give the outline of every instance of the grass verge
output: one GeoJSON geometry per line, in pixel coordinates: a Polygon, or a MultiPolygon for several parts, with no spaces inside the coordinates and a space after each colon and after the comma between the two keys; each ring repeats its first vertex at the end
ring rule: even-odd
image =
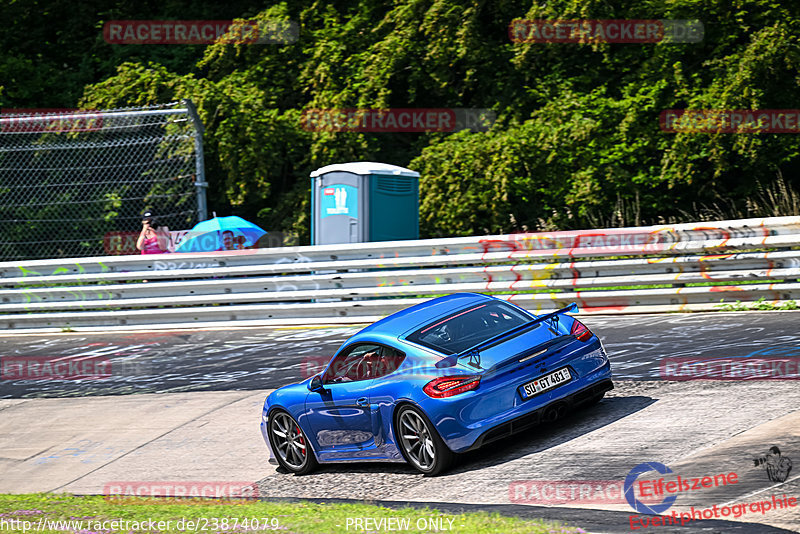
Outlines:
{"type": "Polygon", "coordinates": [[[796,310],[800,309],[797,302],[793,300],[787,301],[778,305],[768,301],[764,297],[752,302],[743,302],[738,300],[734,303],[724,303],[724,301],[715,306],[721,311],[760,311],[783,310],[796,310]]]}
{"type": "Polygon", "coordinates": [[[391,530],[421,533],[445,531],[468,534],[485,534],[501,532],[511,534],[570,534],[585,533],[582,529],[548,521],[526,520],[487,513],[446,514],[433,509],[393,509],[367,504],[321,504],[306,502],[275,502],[252,500],[224,501],[205,499],[157,499],[137,498],[132,502],[121,503],[102,496],[75,496],[67,494],[28,494],[24,495],[0,495],[0,532],[68,533],[89,534],[178,532],[221,533],[265,532],[316,534],[383,532],[391,530]]]}

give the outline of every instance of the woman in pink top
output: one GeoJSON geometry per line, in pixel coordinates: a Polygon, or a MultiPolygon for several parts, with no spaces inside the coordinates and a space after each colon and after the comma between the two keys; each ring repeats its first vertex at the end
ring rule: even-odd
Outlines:
{"type": "Polygon", "coordinates": [[[142,230],[137,241],[137,248],[144,254],[159,254],[169,252],[168,247],[168,231],[166,227],[160,227],[153,216],[151,212],[147,212],[143,215],[142,222],[142,230]]]}

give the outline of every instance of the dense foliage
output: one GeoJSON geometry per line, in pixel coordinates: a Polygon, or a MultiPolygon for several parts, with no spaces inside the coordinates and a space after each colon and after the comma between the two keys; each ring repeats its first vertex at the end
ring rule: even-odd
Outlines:
{"type": "Polygon", "coordinates": [[[543,228],[573,228],[709,218],[791,214],[799,209],[793,189],[800,187],[800,136],[789,134],[662,133],[658,116],[664,109],[794,109],[800,96],[800,4],[787,0],[652,0],[633,3],[620,0],[557,0],[545,3],[498,0],[295,1],[266,7],[239,0],[218,8],[213,2],[142,2],[134,13],[121,2],[4,2],[0,4],[11,25],[0,42],[4,53],[0,63],[0,105],[7,107],[81,106],[107,108],[163,102],[189,97],[197,104],[204,122],[210,208],[221,214],[238,214],[271,229],[297,230],[308,240],[309,172],[325,164],[358,160],[380,161],[406,166],[421,172],[421,225],[423,236],[444,236],[543,228]],[[100,36],[103,19],[230,18],[289,19],[300,24],[299,40],[289,45],[216,44],[211,46],[109,45],[100,36]],[[697,44],[520,44],[509,41],[508,25],[514,19],[700,19],[706,36],[697,44]],[[488,132],[414,133],[314,132],[302,128],[301,111],[313,108],[492,108],[498,120],[488,132]]]}

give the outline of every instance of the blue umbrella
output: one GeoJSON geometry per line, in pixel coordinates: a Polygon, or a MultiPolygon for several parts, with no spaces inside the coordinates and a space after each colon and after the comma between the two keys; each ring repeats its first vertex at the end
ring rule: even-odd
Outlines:
{"type": "Polygon", "coordinates": [[[216,217],[196,224],[187,234],[187,238],[178,245],[175,252],[194,252],[219,250],[223,248],[223,232],[231,232],[234,237],[244,237],[243,246],[250,246],[257,242],[259,238],[267,233],[256,225],[236,216],[216,217]]]}

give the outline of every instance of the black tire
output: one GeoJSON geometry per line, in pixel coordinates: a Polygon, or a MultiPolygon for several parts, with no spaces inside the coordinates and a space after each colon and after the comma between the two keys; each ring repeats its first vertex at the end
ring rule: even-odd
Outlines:
{"type": "Polygon", "coordinates": [[[284,410],[274,410],[269,416],[267,428],[271,447],[280,466],[288,471],[297,475],[302,475],[312,472],[318,465],[314,453],[306,436],[295,420],[284,410]]]}
{"type": "Polygon", "coordinates": [[[408,463],[426,476],[435,476],[447,470],[452,464],[456,456],[447,446],[441,438],[433,425],[422,411],[410,405],[404,405],[396,412],[394,430],[398,447],[408,463]]]}

